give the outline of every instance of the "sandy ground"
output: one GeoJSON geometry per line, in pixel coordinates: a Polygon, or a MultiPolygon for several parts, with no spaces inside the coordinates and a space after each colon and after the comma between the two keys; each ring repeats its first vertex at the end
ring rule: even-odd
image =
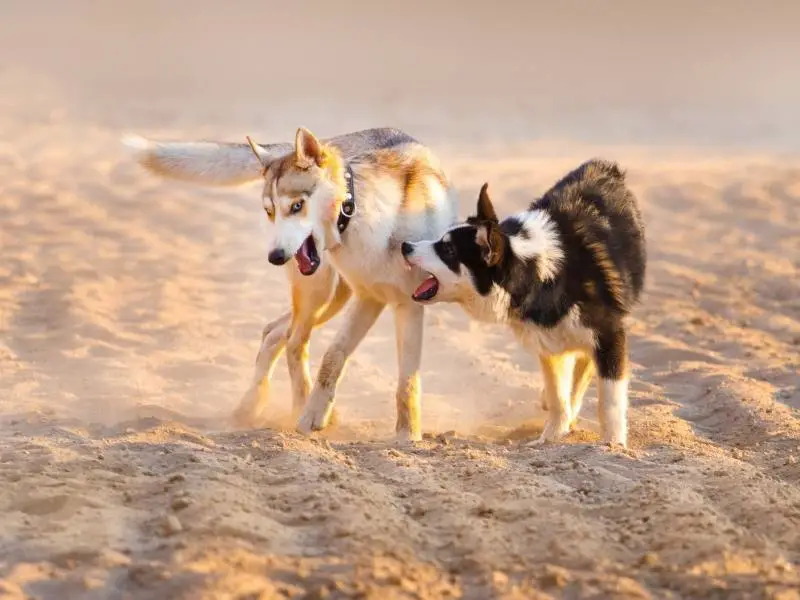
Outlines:
{"type": "MultiPolygon", "coordinates": [[[[769,16],[725,11],[725,46],[706,35],[715,13],[654,15],[659,25],[622,31],[614,14],[574,18],[542,3],[504,20],[508,35],[482,32],[497,15],[441,2],[422,21],[407,7],[383,18],[372,4],[302,5],[318,17],[298,36],[307,12],[247,1],[212,10],[212,3],[120,3],[113,10],[87,0],[54,6],[6,0],[0,11],[0,598],[782,598],[800,598],[800,175],[796,38],[787,27],[798,10],[776,2],[769,16]],[[406,448],[391,444],[395,360],[392,319],[385,314],[352,359],[339,392],[340,426],[313,440],[291,432],[287,375],[281,366],[273,388],[271,427],[254,431],[233,430],[226,421],[248,384],[261,327],[289,305],[283,273],[266,263],[266,228],[254,188],[207,190],[156,180],[131,164],[117,141],[129,129],[156,137],[288,139],[301,123],[323,136],[372,125],[400,125],[436,147],[458,184],[466,213],[481,182],[488,179],[503,211],[517,210],[578,162],[596,154],[619,160],[626,167],[647,221],[650,257],[648,291],[632,322],[631,450],[623,453],[598,445],[593,388],[578,429],[562,446],[522,448],[541,428],[538,367],[502,329],[472,324],[456,309],[434,307],[427,312],[424,379],[424,442],[406,448]],[[612,73],[585,69],[586,87],[576,84],[574,70],[601,50],[614,59],[634,57],[612,73]],[[564,31],[575,36],[564,50],[564,31]]],[[[341,322],[338,317],[313,337],[313,366],[341,322]]],[[[617,1],[617,10],[641,19],[633,4],[617,1]]]]}

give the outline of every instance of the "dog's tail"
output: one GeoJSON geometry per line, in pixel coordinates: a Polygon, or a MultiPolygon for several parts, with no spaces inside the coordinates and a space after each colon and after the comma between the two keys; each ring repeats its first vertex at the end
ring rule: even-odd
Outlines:
{"type": "MultiPolygon", "coordinates": [[[[137,135],[127,135],[122,138],[122,143],[133,152],[137,162],[150,172],[168,178],[215,186],[232,186],[239,185],[261,178],[264,166],[247,143],[191,142],[160,142],[149,140],[137,135]]],[[[291,146],[286,144],[264,146],[265,156],[277,157],[291,150],[291,146]]]]}

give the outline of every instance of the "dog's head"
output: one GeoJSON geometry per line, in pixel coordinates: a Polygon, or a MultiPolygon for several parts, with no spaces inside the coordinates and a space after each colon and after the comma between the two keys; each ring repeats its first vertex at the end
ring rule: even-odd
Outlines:
{"type": "Polygon", "coordinates": [[[335,223],[346,189],[343,167],[339,154],[333,149],[325,146],[308,130],[301,128],[297,131],[294,151],[277,160],[269,161],[262,149],[251,141],[251,147],[264,166],[264,178],[263,205],[268,218],[274,225],[274,239],[268,260],[275,265],[283,265],[294,256],[303,275],[312,275],[320,265],[320,250],[340,243],[335,223]]]}
{"type": "Polygon", "coordinates": [[[451,302],[467,304],[477,295],[487,296],[493,287],[493,271],[503,262],[507,247],[507,237],[501,230],[495,211],[488,193],[488,184],[483,184],[478,198],[476,215],[469,217],[466,221],[451,228],[436,241],[404,242],[400,248],[407,263],[418,267],[429,274],[412,296],[415,301],[422,303],[451,302]]]}

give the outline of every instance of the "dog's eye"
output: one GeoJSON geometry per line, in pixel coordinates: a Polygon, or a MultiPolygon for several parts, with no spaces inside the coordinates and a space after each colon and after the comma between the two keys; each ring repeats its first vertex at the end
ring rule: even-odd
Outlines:
{"type": "Polygon", "coordinates": [[[455,249],[452,244],[446,243],[441,246],[442,258],[446,260],[455,260],[455,249]]]}
{"type": "Polygon", "coordinates": [[[268,217],[271,218],[273,217],[273,212],[271,207],[267,206],[265,206],[264,209],[268,217]]]}
{"type": "Polygon", "coordinates": [[[293,203],[290,208],[290,212],[291,214],[295,214],[299,212],[302,208],[304,204],[304,199],[300,199],[293,203]]]}

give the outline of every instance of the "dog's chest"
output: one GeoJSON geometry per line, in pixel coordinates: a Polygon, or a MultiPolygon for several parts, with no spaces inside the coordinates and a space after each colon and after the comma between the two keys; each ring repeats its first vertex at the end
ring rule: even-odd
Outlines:
{"type": "Polygon", "coordinates": [[[389,304],[408,300],[411,295],[406,281],[407,275],[403,269],[399,251],[391,254],[387,249],[371,244],[365,244],[356,238],[345,243],[330,254],[331,263],[358,295],[371,297],[389,304]]]}
{"type": "Polygon", "coordinates": [[[557,354],[570,351],[579,351],[589,352],[594,348],[595,340],[594,333],[580,322],[580,314],[575,308],[555,326],[551,328],[544,328],[532,323],[520,322],[512,322],[511,327],[513,332],[522,345],[530,352],[536,354],[557,354]]]}

